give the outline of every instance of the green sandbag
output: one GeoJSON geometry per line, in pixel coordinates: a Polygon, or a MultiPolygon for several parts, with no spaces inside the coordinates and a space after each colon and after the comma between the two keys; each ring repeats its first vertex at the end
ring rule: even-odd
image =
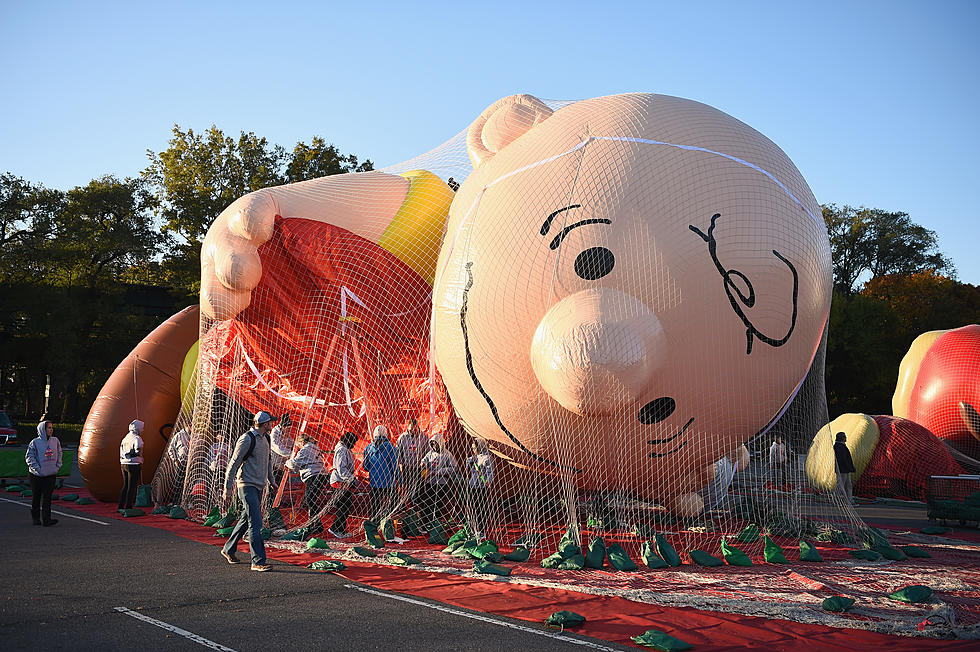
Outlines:
{"type": "MultiPolygon", "coordinates": [[[[226,515],[211,525],[217,529],[221,529],[233,526],[237,520],[237,514],[230,510],[226,515]]],[[[168,509],[165,513],[169,513],[169,507],[168,509]]]]}
{"type": "Polygon", "coordinates": [[[18,492],[22,491],[28,487],[16,484],[10,484],[12,485],[7,485],[6,490],[8,492],[18,492]]]}
{"type": "Polygon", "coordinates": [[[585,617],[575,612],[565,610],[552,613],[546,620],[545,624],[551,627],[558,628],[572,628],[580,625],[586,621],[585,617]]]}
{"type": "MultiPolygon", "coordinates": [[[[32,497],[33,493],[31,489],[25,489],[27,490],[22,490],[19,495],[22,497],[32,497]]],[[[77,504],[82,504],[80,499],[77,504]]],[[[92,499],[87,499],[90,500],[92,499]]]]}
{"type": "Polygon", "coordinates": [[[266,527],[262,527],[260,531],[260,535],[263,540],[270,540],[272,533],[271,529],[266,527]]]}
{"type": "Polygon", "coordinates": [[[554,553],[541,561],[541,568],[554,569],[558,568],[563,561],[565,561],[564,557],[559,553],[554,553]]]}
{"type": "Polygon", "coordinates": [[[203,525],[209,527],[213,526],[221,517],[221,513],[219,508],[216,505],[209,513],[206,517],[204,521],[203,525]]]}
{"type": "Polygon", "coordinates": [[[447,540],[447,545],[452,545],[456,543],[463,543],[471,538],[472,534],[467,526],[460,528],[460,529],[447,540]]]}
{"type": "Polygon", "coordinates": [[[368,558],[376,558],[379,554],[372,549],[360,546],[354,546],[352,549],[357,555],[368,558]]]}
{"type": "Polygon", "coordinates": [[[677,567],[682,564],[680,556],[671,544],[667,540],[663,534],[657,534],[655,538],[657,552],[662,559],[670,566],[677,567]]]}
{"type": "Polygon", "coordinates": [[[234,529],[234,525],[226,528],[220,528],[216,530],[216,536],[226,537],[230,536],[234,529]]]}
{"type": "Polygon", "coordinates": [[[508,576],[512,574],[512,569],[506,567],[498,564],[489,562],[485,560],[475,560],[473,568],[474,573],[489,574],[500,576],[508,576]]]}
{"type": "Polygon", "coordinates": [[[914,603],[923,602],[927,600],[931,597],[933,592],[931,588],[921,585],[910,585],[896,591],[888,595],[889,599],[909,603],[914,603]]]}
{"type": "Polygon", "coordinates": [[[390,563],[398,565],[407,565],[420,564],[419,560],[403,552],[394,551],[388,554],[387,559],[390,563]]]}
{"type": "MultiPolygon", "coordinates": [[[[178,505],[173,507],[168,515],[169,518],[174,519],[187,519],[187,513],[182,507],[178,505]]],[[[80,499],[79,503],[80,505],[81,501],[80,499]]]]}
{"type": "Polygon", "coordinates": [[[406,539],[419,536],[421,532],[415,515],[411,513],[406,513],[401,521],[401,536],[406,539]]]}
{"type": "Polygon", "coordinates": [[[606,545],[603,537],[597,537],[592,540],[588,547],[587,553],[584,557],[585,561],[585,567],[589,568],[600,569],[604,567],[606,552],[606,545]]]}
{"type": "Polygon", "coordinates": [[[307,549],[323,549],[327,550],[331,549],[326,540],[314,537],[309,540],[306,545],[307,549]]]}
{"type": "Polygon", "coordinates": [[[299,541],[303,540],[302,534],[301,530],[294,530],[283,535],[280,539],[282,541],[299,541]]]}
{"type": "Polygon", "coordinates": [[[396,537],[396,530],[394,520],[389,517],[382,520],[380,528],[381,534],[386,541],[393,541],[396,537]]]}
{"type": "Polygon", "coordinates": [[[151,485],[145,484],[138,487],[134,503],[134,507],[152,507],[151,485]]]}
{"type": "Polygon", "coordinates": [[[446,545],[448,542],[448,536],[442,523],[436,521],[431,524],[428,534],[428,543],[431,545],[446,545]]]}
{"type": "Polygon", "coordinates": [[[346,570],[346,565],[342,562],[335,560],[319,560],[308,565],[307,568],[315,570],[330,572],[336,572],[346,570]]]}
{"type": "Polygon", "coordinates": [[[743,529],[739,534],[734,537],[736,540],[742,543],[752,543],[758,540],[760,533],[758,526],[754,523],[751,523],[743,529]]]}
{"type": "Polygon", "coordinates": [[[572,534],[570,529],[562,538],[559,543],[557,552],[565,559],[581,552],[580,548],[572,534]]]}
{"type": "Polygon", "coordinates": [[[365,520],[363,524],[363,529],[365,533],[366,542],[375,548],[382,548],[386,545],[384,539],[380,532],[378,524],[371,520],[365,520]]]}
{"type": "Polygon", "coordinates": [[[873,548],[874,551],[879,553],[886,559],[894,561],[900,561],[905,560],[908,558],[905,553],[889,545],[880,545],[873,548]]]}
{"type": "Polygon", "coordinates": [[[641,559],[646,566],[651,569],[660,569],[667,568],[668,564],[656,553],[654,547],[649,540],[643,542],[641,553],[641,559]]]}
{"type": "Polygon", "coordinates": [[[808,562],[822,562],[824,561],[822,557],[819,553],[815,545],[805,540],[800,540],[800,560],[808,562]]]}
{"type": "Polygon", "coordinates": [[[900,549],[907,557],[912,558],[931,558],[931,556],[928,552],[918,546],[901,546],[900,549]]]}
{"type": "Polygon", "coordinates": [[[582,570],[585,566],[585,557],[581,554],[577,554],[562,561],[557,567],[558,570],[582,570]]]}
{"type": "Polygon", "coordinates": [[[860,559],[868,561],[878,561],[882,559],[882,557],[880,553],[870,550],[860,549],[848,551],[851,556],[860,559]]]}
{"type": "Polygon", "coordinates": [[[495,542],[491,540],[484,540],[476,546],[472,548],[472,554],[479,559],[484,559],[488,554],[499,552],[499,548],[495,542]]]}
{"type": "Polygon", "coordinates": [[[59,500],[59,496],[56,494],[52,494],[51,500],[52,498],[53,502],[55,500],[59,500]]]}
{"type": "Polygon", "coordinates": [[[456,549],[451,555],[451,556],[455,558],[466,559],[476,559],[475,555],[473,554],[472,549],[464,545],[456,549]]]}
{"type": "Polygon", "coordinates": [[[725,562],[733,566],[738,566],[747,567],[753,565],[752,561],[745,552],[736,547],[728,545],[724,536],[721,541],[721,551],[725,562]]]}
{"type": "MultiPolygon", "coordinates": [[[[159,515],[168,514],[173,507],[169,505],[159,505],[151,511],[151,515],[159,515]]],[[[70,495],[65,497],[66,500],[69,500],[70,495]]],[[[214,527],[218,527],[215,524],[214,527]]],[[[76,497],[77,500],[77,494],[76,497]]]]}
{"type": "Polygon", "coordinates": [[[499,563],[505,560],[503,554],[498,551],[492,551],[485,554],[483,558],[486,561],[494,563],[499,563]]]}
{"type": "Polygon", "coordinates": [[[611,567],[618,571],[634,571],[638,569],[637,564],[633,561],[622,547],[618,544],[613,544],[606,549],[606,554],[611,567]]]}
{"type": "Polygon", "coordinates": [[[89,497],[81,497],[75,501],[77,505],[89,505],[97,503],[95,500],[89,497]]]}
{"type": "Polygon", "coordinates": [[[146,513],[142,509],[131,508],[129,509],[123,509],[118,511],[122,516],[127,518],[134,517],[145,516],[146,513]]]}
{"type": "Polygon", "coordinates": [[[62,500],[67,501],[73,502],[78,500],[80,496],[76,493],[71,493],[63,496],[62,495],[62,500]]]}
{"type": "Polygon", "coordinates": [[[505,555],[503,560],[517,562],[525,562],[529,559],[530,555],[529,549],[523,546],[516,546],[513,551],[505,555]]]}
{"type": "Polygon", "coordinates": [[[948,533],[950,530],[950,528],[938,526],[927,526],[920,529],[920,533],[931,535],[942,535],[948,533]]]}
{"type": "Polygon", "coordinates": [[[267,519],[267,524],[269,528],[273,530],[284,529],[286,528],[286,524],[280,509],[277,507],[270,510],[267,519]]]}
{"type": "Polygon", "coordinates": [[[464,541],[456,541],[448,544],[442,551],[443,554],[451,555],[458,549],[464,545],[464,541]]]}
{"type": "Polygon", "coordinates": [[[784,554],[783,549],[766,535],[763,536],[764,546],[764,558],[767,563],[776,563],[787,564],[789,563],[784,554]]]}
{"type": "Polygon", "coordinates": [[[658,630],[651,629],[638,636],[632,638],[633,641],[642,646],[654,649],[668,651],[690,650],[692,646],[688,643],[658,630]]]}
{"type": "Polygon", "coordinates": [[[832,596],[832,597],[824,599],[821,604],[821,608],[826,611],[833,612],[838,612],[842,613],[847,611],[855,604],[855,599],[842,596],[832,596]]]}
{"type": "Polygon", "coordinates": [[[724,562],[716,557],[715,557],[704,551],[695,549],[688,552],[689,555],[694,563],[701,566],[712,567],[722,566],[724,562]]]}

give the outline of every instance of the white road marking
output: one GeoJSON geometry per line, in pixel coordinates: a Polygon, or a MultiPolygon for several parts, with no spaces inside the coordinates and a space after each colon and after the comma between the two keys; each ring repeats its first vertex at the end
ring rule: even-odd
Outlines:
{"type": "Polygon", "coordinates": [[[488,623],[506,627],[541,636],[608,652],[619,652],[614,648],[607,647],[591,641],[574,638],[553,632],[539,630],[477,614],[463,611],[440,605],[433,604],[396,594],[383,592],[345,583],[345,587],[378,596],[397,600],[488,623]]]}
{"type": "Polygon", "coordinates": [[[208,648],[225,652],[236,652],[235,650],[204,638],[196,634],[162,621],[147,616],[124,607],[113,607],[116,611],[143,621],[184,637],[201,645],[208,648]]]}
{"type": "MultiPolygon", "coordinates": [[[[89,518],[79,516],[52,509],[52,513],[67,517],[90,522],[106,526],[111,524],[107,522],[104,522],[89,518]]],[[[21,505],[28,507],[32,507],[30,503],[0,497],[0,500],[11,503],[21,505]]]]}

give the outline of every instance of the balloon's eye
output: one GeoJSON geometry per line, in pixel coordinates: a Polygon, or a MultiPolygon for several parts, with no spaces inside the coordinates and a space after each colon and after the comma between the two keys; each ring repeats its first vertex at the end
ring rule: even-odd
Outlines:
{"type": "Polygon", "coordinates": [[[574,264],[574,270],[579,277],[586,280],[596,280],[610,273],[614,266],[615,262],[615,258],[613,254],[609,249],[602,247],[594,247],[582,251],[577,257],[574,264]]]}

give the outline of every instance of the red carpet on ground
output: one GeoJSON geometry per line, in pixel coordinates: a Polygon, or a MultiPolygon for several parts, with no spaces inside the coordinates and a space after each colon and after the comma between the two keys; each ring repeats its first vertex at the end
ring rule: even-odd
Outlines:
{"type": "MultiPolygon", "coordinates": [[[[637,648],[630,638],[650,629],[658,629],[692,644],[697,649],[732,650],[750,648],[834,651],[877,648],[892,651],[938,649],[977,649],[977,641],[961,640],[952,641],[889,635],[858,629],[837,628],[778,619],[699,610],[687,607],[668,607],[632,601],[621,597],[592,595],[580,592],[365,563],[344,561],[349,568],[338,574],[352,581],[379,589],[428,599],[477,611],[541,624],[554,611],[571,610],[586,616],[587,622],[574,629],[575,633],[637,648]]],[[[189,521],[158,515],[130,518],[121,517],[110,503],[79,505],[55,501],[55,508],[66,507],[102,517],[133,521],[137,524],[170,531],[181,537],[217,546],[225,540],[214,536],[214,530],[189,521]]],[[[296,554],[285,550],[268,548],[268,558],[296,565],[306,565],[322,557],[315,553],[296,554]]],[[[71,489],[81,496],[89,495],[86,491],[71,489]]]]}

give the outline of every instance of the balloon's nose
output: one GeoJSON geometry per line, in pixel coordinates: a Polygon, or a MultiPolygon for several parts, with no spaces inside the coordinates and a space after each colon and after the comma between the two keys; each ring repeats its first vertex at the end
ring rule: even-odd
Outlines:
{"type": "Polygon", "coordinates": [[[667,348],[666,336],[656,315],[643,303],[631,295],[612,288],[583,290],[567,297],[551,307],[539,324],[531,345],[531,360],[533,369],[542,388],[566,409],[581,415],[609,413],[629,404],[633,404],[651,389],[651,383],[657,371],[665,363],[667,348]]]}

